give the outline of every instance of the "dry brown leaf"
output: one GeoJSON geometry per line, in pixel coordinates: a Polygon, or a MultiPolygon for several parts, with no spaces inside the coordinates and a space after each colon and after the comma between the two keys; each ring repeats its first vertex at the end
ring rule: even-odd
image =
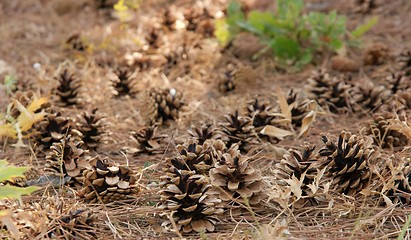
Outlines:
{"type": "Polygon", "coordinates": [[[12,214],[10,211],[6,210],[2,210],[1,212],[0,210],[0,222],[7,227],[7,228],[13,235],[16,239],[20,239],[20,235],[19,231],[14,223],[13,219],[11,218],[12,214]]]}
{"type": "Polygon", "coordinates": [[[292,120],[292,116],[291,109],[292,111],[292,106],[290,106],[287,102],[287,100],[284,94],[280,88],[277,88],[276,92],[279,104],[281,111],[282,114],[285,119],[289,120],[290,124],[292,120]]]}
{"type": "Polygon", "coordinates": [[[303,118],[302,123],[300,130],[300,132],[298,136],[298,138],[305,134],[307,134],[316,118],[317,114],[317,111],[312,110],[303,118]]]}
{"type": "Polygon", "coordinates": [[[270,125],[266,125],[261,131],[260,133],[271,137],[274,137],[280,140],[283,140],[284,138],[285,137],[293,135],[293,132],[286,130],[270,125]]]}
{"type": "Polygon", "coordinates": [[[294,193],[294,194],[297,199],[295,200],[297,200],[301,199],[302,195],[302,191],[301,187],[303,183],[305,176],[306,173],[303,173],[300,178],[300,180],[299,180],[293,175],[291,179],[286,179],[285,182],[287,182],[290,187],[291,192],[294,193]]]}

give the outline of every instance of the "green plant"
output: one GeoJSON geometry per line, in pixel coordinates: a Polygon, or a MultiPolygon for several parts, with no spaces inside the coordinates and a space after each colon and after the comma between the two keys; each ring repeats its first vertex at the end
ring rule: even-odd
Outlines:
{"type": "Polygon", "coordinates": [[[277,0],[277,11],[273,13],[271,12],[251,11],[246,17],[243,13],[239,4],[234,1],[230,2],[227,12],[227,17],[216,22],[216,37],[223,45],[228,43],[235,35],[241,31],[246,31],[257,35],[267,46],[266,50],[271,48],[279,62],[284,64],[293,65],[299,67],[312,62],[315,54],[324,51],[330,51],[335,52],[343,48],[345,44],[355,42],[376,23],[378,19],[374,18],[365,24],[358,27],[350,34],[346,28],[346,17],[339,15],[334,11],[328,13],[314,12],[304,13],[304,4],[303,0],[277,0]]]}
{"type": "Polygon", "coordinates": [[[17,85],[17,79],[12,75],[6,75],[4,78],[4,84],[5,90],[6,92],[9,96],[13,94],[13,93],[17,88],[16,83],[17,85]]]}
{"type": "MultiPolygon", "coordinates": [[[[4,185],[0,185],[0,201],[7,199],[16,199],[20,200],[22,195],[27,195],[38,189],[38,187],[32,186],[23,188],[10,185],[6,184],[4,185]]],[[[15,178],[20,177],[24,177],[23,173],[29,169],[29,167],[20,167],[10,166],[6,160],[0,160],[0,183],[3,182],[11,181],[15,178]]],[[[11,212],[7,210],[0,210],[0,222],[8,228],[18,240],[19,237],[19,232],[13,222],[11,216],[11,212]]]]}

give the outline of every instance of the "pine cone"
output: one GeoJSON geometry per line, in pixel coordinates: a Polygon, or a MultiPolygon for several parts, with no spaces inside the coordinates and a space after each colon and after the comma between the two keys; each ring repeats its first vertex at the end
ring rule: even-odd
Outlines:
{"type": "Polygon", "coordinates": [[[293,89],[291,89],[288,95],[286,100],[288,105],[291,106],[291,111],[292,125],[298,128],[302,126],[302,124],[303,120],[312,109],[309,109],[309,106],[310,100],[308,99],[301,101],[297,93],[296,92],[295,94],[293,89]]]}
{"type": "Polygon", "coordinates": [[[190,130],[188,130],[189,135],[197,141],[198,141],[198,144],[203,145],[206,140],[213,139],[220,139],[221,136],[220,135],[216,127],[212,126],[214,125],[210,123],[202,123],[201,125],[197,127],[194,125],[192,125],[190,130]]]}
{"type": "Polygon", "coordinates": [[[68,214],[64,214],[64,215],[57,219],[50,219],[51,223],[52,222],[57,220],[55,228],[54,230],[48,231],[48,238],[56,238],[56,236],[67,238],[67,236],[71,236],[74,239],[93,239],[97,238],[93,222],[95,221],[95,216],[90,212],[86,212],[85,210],[79,209],[68,214]]]}
{"type": "Polygon", "coordinates": [[[136,180],[131,169],[127,166],[120,166],[110,162],[106,159],[95,159],[91,162],[92,168],[84,172],[84,178],[83,187],[79,194],[91,203],[97,203],[101,201],[105,203],[109,203],[114,201],[127,199],[129,195],[138,192],[135,186],[136,180]]]}
{"type": "Polygon", "coordinates": [[[236,86],[236,80],[235,75],[236,73],[234,64],[228,64],[225,71],[224,72],[219,74],[219,80],[218,87],[220,92],[224,93],[229,92],[235,90],[236,86]]]}
{"type": "Polygon", "coordinates": [[[410,77],[405,75],[405,72],[398,72],[390,74],[386,79],[387,84],[388,82],[388,89],[394,94],[398,93],[400,91],[406,91],[411,89],[411,81],[410,77]]]}
{"type": "Polygon", "coordinates": [[[175,157],[169,160],[170,169],[166,170],[169,172],[174,172],[175,168],[176,169],[187,172],[193,171],[197,174],[207,174],[210,169],[214,166],[216,159],[220,158],[222,154],[226,148],[225,144],[220,140],[207,140],[204,144],[200,145],[195,140],[189,140],[186,145],[178,145],[177,150],[179,154],[175,157]]]}
{"type": "MultiPolygon", "coordinates": [[[[172,211],[172,217],[177,229],[178,230],[184,233],[188,233],[194,230],[197,232],[206,231],[211,232],[215,230],[215,226],[219,221],[216,216],[222,214],[224,211],[220,199],[213,195],[208,193],[211,186],[208,182],[206,177],[202,175],[198,175],[191,172],[180,171],[177,169],[173,169],[175,170],[166,175],[161,177],[160,187],[162,188],[161,192],[162,204],[159,208],[162,210],[172,211]]],[[[167,220],[161,224],[167,228],[172,228],[172,222],[167,220]]]]}
{"type": "Polygon", "coordinates": [[[379,43],[375,43],[365,49],[362,59],[364,65],[380,65],[384,63],[387,59],[389,56],[389,49],[386,45],[379,43]]]}
{"type": "Polygon", "coordinates": [[[137,92],[136,86],[137,82],[133,71],[128,66],[124,65],[122,66],[118,66],[114,72],[115,76],[115,78],[111,80],[113,81],[113,85],[116,91],[115,95],[119,96],[136,94],[135,93],[137,92]]]}
{"type": "Polygon", "coordinates": [[[205,18],[209,17],[207,9],[193,8],[187,8],[189,9],[185,9],[183,13],[185,21],[187,22],[186,27],[187,30],[190,31],[195,31],[200,21],[205,18]]]}
{"type": "Polygon", "coordinates": [[[352,100],[351,107],[354,112],[360,112],[365,110],[367,112],[374,112],[384,104],[390,96],[392,94],[383,86],[376,86],[372,81],[368,81],[355,85],[352,89],[352,100]]]}
{"type": "Polygon", "coordinates": [[[401,69],[402,70],[406,72],[404,73],[408,76],[410,76],[411,74],[411,51],[409,50],[408,50],[401,53],[398,58],[398,62],[401,69]]]}
{"type": "Polygon", "coordinates": [[[162,14],[162,25],[166,27],[167,29],[172,30],[175,28],[176,17],[175,16],[169,8],[164,8],[166,9],[162,10],[160,14],[162,14]]]}
{"type": "Polygon", "coordinates": [[[161,34],[162,34],[160,29],[154,27],[150,27],[148,31],[147,29],[148,34],[145,38],[146,42],[151,48],[158,49],[162,44],[161,38],[161,34]]]}
{"type": "Polygon", "coordinates": [[[308,92],[311,94],[310,99],[316,100],[322,106],[327,107],[332,112],[337,113],[346,110],[349,106],[349,96],[350,98],[349,89],[352,87],[344,81],[336,78],[331,78],[329,74],[323,69],[318,69],[308,80],[308,92]]]}
{"type": "Polygon", "coordinates": [[[256,98],[252,100],[247,103],[247,117],[251,118],[252,120],[252,124],[254,127],[256,132],[260,132],[266,125],[272,125],[274,124],[273,120],[275,119],[274,110],[269,101],[267,101],[256,98]]]}
{"type": "Polygon", "coordinates": [[[375,9],[377,8],[376,0],[356,0],[355,4],[354,12],[362,13],[363,14],[367,14],[371,12],[375,9]]]}
{"type": "Polygon", "coordinates": [[[85,40],[80,34],[76,33],[75,33],[68,38],[65,45],[66,45],[65,48],[69,50],[73,50],[82,52],[86,51],[89,47],[85,40]]]}
{"type": "Polygon", "coordinates": [[[251,165],[252,158],[241,155],[238,149],[238,145],[235,145],[222,155],[221,159],[216,163],[215,168],[210,170],[210,177],[211,183],[215,188],[214,190],[219,193],[219,198],[225,201],[234,201],[244,204],[245,200],[252,206],[257,205],[262,200],[264,185],[262,179],[261,173],[251,165]]]}
{"type": "Polygon", "coordinates": [[[76,123],[76,129],[79,133],[79,135],[86,146],[90,149],[96,150],[99,145],[103,142],[108,133],[106,129],[108,125],[107,125],[106,121],[105,116],[98,112],[97,111],[97,107],[90,112],[85,112],[82,114],[77,116],[76,123]]]}
{"type": "Polygon", "coordinates": [[[62,106],[63,107],[77,104],[79,101],[78,94],[79,96],[79,90],[81,86],[81,80],[78,78],[72,73],[67,69],[63,69],[59,74],[57,78],[58,82],[59,80],[59,85],[56,90],[55,94],[59,97],[59,101],[57,103],[58,106],[62,106]]]}
{"type": "Polygon", "coordinates": [[[389,148],[393,149],[397,147],[402,147],[408,145],[408,138],[402,133],[397,130],[393,129],[392,122],[401,120],[396,120],[395,114],[389,112],[385,112],[383,113],[373,115],[373,120],[369,126],[366,130],[366,134],[371,135],[373,138],[375,144],[382,148],[389,148]]]}
{"type": "Polygon", "coordinates": [[[84,170],[90,168],[88,153],[88,151],[81,148],[84,142],[80,141],[76,141],[72,139],[70,135],[62,138],[60,142],[52,143],[54,144],[50,147],[51,153],[45,158],[47,159],[46,170],[57,176],[63,178],[66,176],[72,177],[70,183],[82,183],[84,178],[83,175],[84,170]]]}
{"type": "Polygon", "coordinates": [[[241,151],[247,152],[249,145],[257,144],[258,143],[254,136],[255,134],[254,127],[252,124],[252,119],[248,117],[239,116],[237,110],[234,114],[230,114],[225,116],[226,122],[221,124],[223,136],[225,140],[227,147],[230,148],[234,144],[238,143],[241,151]]]}
{"type": "Polygon", "coordinates": [[[371,176],[371,172],[368,166],[369,162],[372,158],[373,150],[370,148],[369,143],[355,135],[351,135],[351,133],[342,131],[338,140],[338,144],[333,143],[327,136],[323,135],[322,139],[325,145],[319,152],[320,156],[326,157],[327,168],[328,168],[330,176],[333,180],[332,184],[337,191],[350,195],[354,195],[363,189],[368,182],[371,176]]]}
{"type": "Polygon", "coordinates": [[[159,118],[159,114],[158,111],[159,105],[156,101],[156,98],[151,96],[153,94],[148,91],[144,94],[143,100],[141,106],[141,114],[146,126],[150,126],[155,125],[159,118]]]}
{"type": "Polygon", "coordinates": [[[308,185],[314,183],[316,175],[320,170],[320,162],[317,154],[315,151],[315,147],[311,147],[307,145],[305,145],[302,152],[295,150],[291,149],[288,153],[284,155],[280,162],[275,165],[274,176],[276,180],[280,186],[290,187],[289,181],[294,177],[300,182],[302,181],[301,189],[303,198],[301,205],[305,205],[307,199],[312,205],[318,203],[318,199],[308,185]]]}
{"type": "Polygon", "coordinates": [[[160,141],[164,138],[165,138],[165,136],[161,136],[156,134],[157,127],[158,126],[155,125],[151,126],[145,127],[136,132],[131,132],[131,136],[130,136],[133,142],[137,144],[137,148],[130,149],[129,152],[133,154],[141,153],[154,154],[161,153],[165,150],[163,149],[162,149],[160,141]]]}
{"type": "Polygon", "coordinates": [[[163,121],[170,120],[175,120],[179,117],[179,112],[184,104],[182,100],[182,94],[174,89],[170,89],[158,90],[155,89],[150,91],[146,94],[146,98],[145,103],[147,103],[144,110],[146,110],[146,114],[145,118],[147,123],[151,125],[154,122],[162,123],[163,121]],[[154,110],[157,109],[157,111],[154,110]]]}
{"type": "Polygon", "coordinates": [[[38,133],[37,138],[37,142],[43,146],[43,149],[48,149],[54,144],[52,143],[60,142],[63,138],[69,131],[71,123],[70,119],[62,116],[60,112],[55,112],[51,110],[42,121],[38,122],[35,126],[38,133]]]}
{"type": "Polygon", "coordinates": [[[411,109],[411,91],[409,90],[407,91],[399,91],[386,101],[382,107],[381,106],[380,112],[392,112],[397,114],[401,116],[406,115],[407,115],[408,110],[411,109]]]}
{"type": "Polygon", "coordinates": [[[388,169],[390,174],[394,181],[394,185],[392,187],[386,194],[394,203],[400,202],[400,203],[409,205],[411,202],[411,170],[410,161],[411,159],[407,158],[395,158],[391,157],[389,160],[395,161],[395,165],[394,169],[388,169]]]}
{"type": "Polygon", "coordinates": [[[97,0],[93,1],[95,2],[97,8],[102,9],[108,8],[109,9],[113,9],[114,5],[118,2],[115,0],[97,0]]]}

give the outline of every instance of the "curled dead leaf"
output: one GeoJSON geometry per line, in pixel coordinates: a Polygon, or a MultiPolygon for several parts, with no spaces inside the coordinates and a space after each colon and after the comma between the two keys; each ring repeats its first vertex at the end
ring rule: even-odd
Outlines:
{"type": "Polygon", "coordinates": [[[267,125],[262,129],[260,133],[264,135],[271,136],[269,137],[274,137],[280,140],[283,140],[285,137],[293,135],[293,132],[276,127],[271,125],[267,125]]]}

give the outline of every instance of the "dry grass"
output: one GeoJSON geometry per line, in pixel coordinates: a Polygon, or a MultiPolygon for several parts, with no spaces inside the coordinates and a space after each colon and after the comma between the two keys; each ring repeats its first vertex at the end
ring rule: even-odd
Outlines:
{"type": "MultiPolygon", "coordinates": [[[[321,133],[329,133],[335,137],[344,129],[358,134],[369,119],[369,115],[361,117],[351,113],[336,115],[318,115],[309,134],[300,138],[292,137],[275,144],[264,143],[256,148],[255,164],[264,170],[263,175],[269,197],[257,208],[238,211],[227,211],[221,218],[214,233],[194,233],[183,235],[165,230],[161,225],[164,218],[157,206],[160,200],[158,184],[166,159],[176,154],[176,146],[188,138],[186,131],[191,125],[203,121],[220,122],[226,114],[242,108],[249,99],[257,95],[262,96],[274,103],[276,99],[276,89],[304,89],[308,77],[315,66],[309,66],[300,73],[285,73],[275,65],[270,57],[263,57],[255,62],[235,59],[228,53],[222,53],[215,39],[205,38],[198,34],[181,30],[165,34],[161,46],[151,54],[154,65],[164,62],[164,55],[185,46],[186,58],[165,70],[161,67],[154,67],[137,73],[139,93],[133,97],[114,97],[108,79],[111,71],[98,65],[102,62],[125,59],[130,62],[137,61],[136,54],[146,48],[144,37],[151,26],[160,24],[161,19],[158,13],[166,5],[173,5],[178,17],[182,18],[182,9],[195,5],[204,5],[215,11],[221,10],[225,1],[191,1],[181,0],[173,2],[160,0],[146,1],[133,13],[131,22],[123,23],[109,17],[110,10],[96,10],[92,0],[76,1],[68,6],[65,0],[19,0],[0,3],[0,57],[8,66],[6,73],[0,66],[1,80],[8,73],[16,76],[22,89],[32,89],[44,95],[49,95],[55,81],[53,77],[61,62],[66,61],[73,65],[83,82],[82,95],[84,104],[79,107],[61,109],[66,116],[72,117],[84,111],[96,107],[107,116],[112,134],[108,142],[92,154],[106,156],[119,163],[129,165],[137,174],[139,193],[124,201],[108,204],[86,204],[77,195],[77,190],[66,187],[56,188],[48,186],[30,196],[24,197],[22,205],[13,201],[4,201],[0,207],[13,209],[13,217],[24,239],[43,239],[60,233],[59,239],[167,239],[184,237],[190,239],[394,239],[399,235],[411,212],[409,205],[391,204],[380,194],[390,177],[381,171],[384,166],[383,162],[394,153],[399,158],[409,155],[408,147],[400,151],[382,150],[378,164],[372,169],[377,177],[368,187],[354,197],[330,191],[318,205],[298,207],[292,203],[292,199],[281,199],[276,194],[278,189],[272,175],[272,167],[279,161],[286,149],[299,148],[305,142],[321,146],[321,133]],[[144,126],[141,109],[142,94],[147,88],[159,86],[175,88],[184,93],[186,105],[179,119],[158,128],[161,134],[166,134],[166,152],[158,155],[127,155],[122,149],[133,144],[129,138],[129,132],[137,130],[144,126]],[[234,93],[222,94],[217,91],[218,71],[224,68],[227,58],[253,68],[254,81],[242,82],[234,93]],[[64,43],[72,33],[80,33],[90,44],[90,51],[80,53],[65,49],[64,43]],[[83,209],[87,219],[94,219],[90,229],[70,225],[61,219],[83,209]],[[33,63],[42,63],[39,71],[33,68],[33,63]]],[[[390,52],[395,55],[405,48],[411,47],[411,34],[405,25],[410,16],[411,5],[408,1],[396,0],[392,6],[379,8],[380,22],[365,38],[366,43],[381,42],[390,47],[390,52]]],[[[2,141],[0,156],[15,164],[33,166],[43,175],[44,156],[39,155],[33,142],[28,142],[31,147],[18,149],[11,147],[11,141],[2,141]]],[[[383,84],[386,75],[395,68],[395,61],[391,59],[383,65],[363,68],[360,73],[352,74],[357,78],[368,78],[383,84]]],[[[352,26],[362,20],[363,16],[351,13],[347,6],[339,1],[330,1],[325,7],[338,9],[349,16],[352,26]]],[[[0,106],[3,111],[8,103],[7,96],[0,95],[0,106]]],[[[6,229],[0,229],[0,236],[6,238],[11,236],[6,229]]],[[[352,54],[360,56],[362,50],[355,50],[352,54]]],[[[329,63],[325,58],[323,67],[328,67],[329,63]]],[[[404,239],[410,239],[409,228],[404,239]]],[[[307,1],[318,7],[314,1],[307,1]]]]}

